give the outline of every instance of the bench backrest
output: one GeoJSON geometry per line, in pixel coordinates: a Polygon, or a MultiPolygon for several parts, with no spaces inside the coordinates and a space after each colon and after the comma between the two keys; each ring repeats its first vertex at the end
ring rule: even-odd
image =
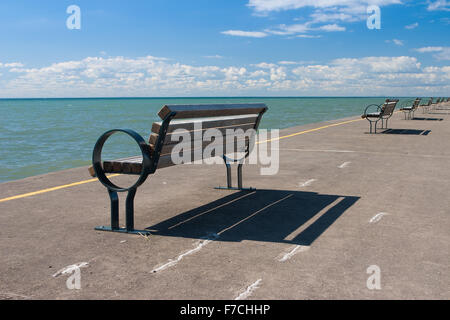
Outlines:
{"type": "Polygon", "coordinates": [[[399,100],[397,99],[386,99],[386,100],[381,109],[381,116],[390,116],[392,115],[399,100]]]}
{"type": "Polygon", "coordinates": [[[262,116],[267,109],[267,105],[260,103],[248,103],[246,104],[211,104],[189,105],[165,105],[158,114],[163,121],[153,123],[149,140],[150,151],[154,165],[153,169],[166,167],[178,164],[172,161],[172,151],[191,159],[199,160],[203,159],[203,152],[207,146],[212,151],[214,146],[222,146],[223,154],[210,153],[211,156],[221,156],[228,150],[243,152],[249,151],[253,137],[242,135],[246,132],[254,133],[258,128],[262,116]],[[215,135],[220,133],[223,138],[222,142],[214,139],[204,139],[204,133],[210,129],[215,129],[207,132],[215,135]],[[235,136],[231,134],[241,129],[241,135],[235,136]],[[181,137],[191,137],[188,141],[181,137]]]}
{"type": "Polygon", "coordinates": [[[413,109],[416,109],[420,104],[421,98],[416,98],[413,103],[413,109]]]}

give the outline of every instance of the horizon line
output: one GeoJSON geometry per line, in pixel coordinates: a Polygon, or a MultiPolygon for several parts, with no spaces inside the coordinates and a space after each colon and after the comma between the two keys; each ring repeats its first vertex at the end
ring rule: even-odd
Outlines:
{"type": "MultiPolygon", "coordinates": [[[[121,97],[107,97],[109,96],[101,97],[7,97],[0,97],[0,100],[35,100],[68,99],[218,99],[222,99],[257,98],[374,98],[397,97],[401,98],[422,97],[432,97],[430,96],[402,96],[380,95],[375,96],[147,96],[149,97],[141,96],[129,97],[125,96],[121,97]]],[[[440,97],[438,94],[434,97],[440,97]]]]}

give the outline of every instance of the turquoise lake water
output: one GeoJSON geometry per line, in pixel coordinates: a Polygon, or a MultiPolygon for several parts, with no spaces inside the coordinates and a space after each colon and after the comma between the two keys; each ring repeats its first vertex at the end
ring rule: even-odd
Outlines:
{"type": "MultiPolygon", "coordinates": [[[[385,98],[265,98],[159,98],[85,99],[0,99],[0,182],[8,181],[64,169],[90,165],[93,147],[98,137],[107,130],[118,128],[127,128],[135,130],[147,140],[152,122],[159,120],[156,114],[164,104],[229,103],[264,102],[270,109],[264,116],[260,128],[283,128],[363,114],[365,106],[372,103],[381,104],[385,98]]],[[[113,137],[106,143],[103,155],[107,158],[127,157],[131,154],[140,154],[139,149],[125,136],[113,137]]]]}

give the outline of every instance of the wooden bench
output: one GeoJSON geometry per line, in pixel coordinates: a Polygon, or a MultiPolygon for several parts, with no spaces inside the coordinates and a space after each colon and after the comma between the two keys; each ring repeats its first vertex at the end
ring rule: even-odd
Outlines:
{"type": "Polygon", "coordinates": [[[414,117],[414,113],[417,108],[418,108],[420,104],[421,98],[417,98],[413,101],[409,100],[404,102],[402,108],[401,106],[400,111],[404,112],[405,117],[405,121],[407,119],[411,119],[414,117]]]}
{"type": "Polygon", "coordinates": [[[227,187],[222,189],[245,190],[242,186],[242,169],[243,161],[250,153],[253,147],[255,134],[263,115],[268,109],[266,105],[261,103],[252,103],[250,104],[216,104],[194,105],[165,105],[158,114],[162,121],[153,123],[148,143],[135,131],[128,129],[116,129],[105,132],[98,140],[95,145],[92,158],[93,164],[89,169],[90,174],[97,177],[102,184],[107,188],[111,202],[111,226],[96,227],[95,230],[131,233],[148,234],[148,230],[134,230],[134,198],[138,187],[143,184],[150,174],[154,174],[158,170],[186,162],[173,161],[172,151],[182,150],[181,154],[190,156],[186,163],[201,160],[215,156],[222,156],[227,169],[227,187]],[[123,133],[128,135],[136,141],[142,154],[112,161],[102,161],[101,154],[104,145],[108,138],[115,133],[123,133]],[[127,188],[119,187],[109,180],[105,173],[128,174],[140,175],[135,184],[127,188]],[[126,228],[119,228],[119,203],[118,192],[128,192],[126,200],[126,228]],[[202,138],[207,129],[212,129],[223,135],[223,141],[206,141],[202,138]],[[179,132],[178,128],[191,137],[191,141],[178,143],[172,139],[179,132]],[[232,187],[231,170],[230,163],[238,163],[237,171],[238,181],[237,187],[232,187]],[[224,153],[218,155],[213,152],[209,155],[204,153],[206,147],[213,151],[220,145],[224,153]],[[236,135],[237,130],[248,132],[253,136],[241,135],[236,135]],[[242,156],[238,159],[227,157],[228,153],[242,156]]]}
{"type": "Polygon", "coordinates": [[[423,111],[423,113],[428,112],[432,104],[433,98],[430,98],[426,104],[422,104],[417,107],[421,107],[423,111]]]}
{"type": "Polygon", "coordinates": [[[369,105],[365,108],[364,113],[361,117],[368,120],[370,124],[370,133],[372,133],[373,122],[375,124],[374,133],[376,133],[377,128],[377,124],[381,119],[382,123],[381,128],[387,128],[388,120],[392,116],[396,106],[399,100],[397,99],[386,99],[382,105],[373,104],[369,105]],[[377,111],[369,112],[369,108],[370,109],[374,107],[377,107],[377,111]]]}
{"type": "Polygon", "coordinates": [[[438,103],[440,99],[439,98],[435,99],[437,100],[433,102],[434,98],[432,98],[432,100],[430,108],[431,110],[435,110],[438,103]]]}

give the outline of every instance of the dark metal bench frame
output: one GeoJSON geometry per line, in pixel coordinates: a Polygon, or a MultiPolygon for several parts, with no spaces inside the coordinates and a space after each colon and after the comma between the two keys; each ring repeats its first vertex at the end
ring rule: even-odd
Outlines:
{"type": "MultiPolygon", "coordinates": [[[[170,106],[164,106],[159,115],[163,114],[164,108],[168,108],[169,112],[163,116],[163,120],[160,129],[154,152],[151,155],[149,146],[143,138],[136,132],[130,129],[115,129],[105,132],[97,141],[94,147],[92,159],[93,167],[96,176],[103,185],[107,188],[110,199],[111,208],[110,217],[111,222],[110,226],[99,226],[94,230],[147,235],[151,232],[147,230],[136,230],[134,227],[134,199],[136,194],[137,188],[145,182],[149,175],[156,172],[161,152],[171,120],[177,116],[177,111],[170,111],[170,106]],[[136,182],[131,186],[127,188],[120,187],[111,182],[106,175],[102,165],[101,155],[103,147],[108,138],[117,133],[124,133],[133,138],[140,148],[142,155],[142,169],[136,182]],[[126,227],[122,229],[119,225],[119,201],[118,192],[128,192],[126,199],[126,227]]],[[[249,155],[251,151],[250,141],[246,145],[245,155],[240,159],[231,159],[223,155],[223,159],[226,166],[227,176],[227,188],[219,187],[217,189],[238,190],[255,190],[242,188],[242,170],[243,162],[249,155]],[[230,162],[239,163],[237,169],[238,187],[232,187],[231,170],[230,162]]],[[[260,109],[255,123],[254,130],[258,129],[262,117],[268,108],[263,104],[244,104],[260,109]]],[[[203,118],[208,117],[208,110],[206,110],[203,116],[200,115],[196,118],[203,118]]],[[[217,106],[223,106],[225,110],[230,110],[230,105],[214,105],[217,106]]],[[[203,105],[205,108],[212,105],[203,105]]],[[[222,109],[214,109],[217,111],[222,109]]],[[[197,107],[202,105],[196,105],[197,107]]]]}
{"type": "Polygon", "coordinates": [[[389,103],[397,102],[400,100],[396,99],[386,99],[386,101],[382,104],[381,105],[373,104],[368,105],[365,109],[362,117],[368,120],[370,124],[370,133],[372,133],[373,125],[374,122],[375,124],[374,133],[376,133],[377,128],[377,124],[381,119],[381,127],[382,129],[386,129],[388,124],[388,120],[392,117],[395,107],[391,110],[387,108],[385,107],[387,107],[389,103]],[[372,107],[377,107],[377,110],[379,114],[376,116],[372,115],[371,113],[367,113],[368,109],[372,107]],[[373,118],[374,120],[370,119],[373,118]]]}
{"type": "Polygon", "coordinates": [[[417,98],[414,100],[408,100],[403,102],[403,106],[399,109],[404,113],[405,117],[405,120],[414,118],[414,114],[416,110],[419,106],[420,104],[421,98],[417,98]]]}
{"type": "Polygon", "coordinates": [[[431,97],[426,104],[419,105],[418,107],[421,107],[423,111],[423,113],[428,112],[432,104],[433,98],[431,97]]]}

